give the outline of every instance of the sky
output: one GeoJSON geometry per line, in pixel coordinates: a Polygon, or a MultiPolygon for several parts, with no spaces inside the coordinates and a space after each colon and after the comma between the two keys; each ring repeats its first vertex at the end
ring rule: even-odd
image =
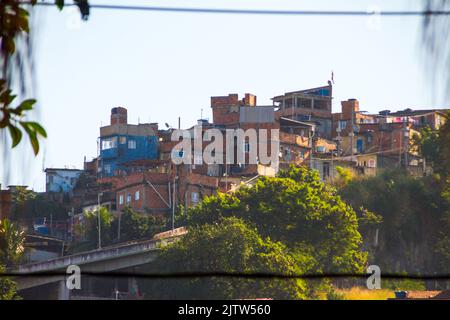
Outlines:
{"type": "MultiPolygon", "coordinates": [[[[88,22],[81,21],[77,8],[65,8],[61,13],[55,8],[41,8],[35,10],[37,21],[35,56],[38,106],[40,110],[40,120],[47,130],[48,136],[39,157],[29,156],[28,143],[15,151],[11,158],[12,165],[7,178],[0,176],[0,183],[27,185],[38,191],[45,190],[45,175],[42,170],[47,167],[71,167],[82,168],[84,157],[90,160],[98,154],[96,140],[99,135],[99,126],[109,124],[110,109],[119,106],[127,108],[129,123],[158,122],[163,129],[165,122],[175,127],[180,116],[182,127],[190,127],[202,116],[211,119],[210,96],[251,93],[258,95],[258,104],[264,105],[271,104],[271,97],[291,91],[326,85],[334,70],[334,93],[333,112],[340,112],[340,101],[357,97],[362,110],[374,113],[384,109],[401,110],[409,107],[425,109],[438,107],[425,69],[420,32],[422,19],[418,17],[359,17],[301,16],[265,16],[117,11],[92,9],[88,22]]],[[[173,1],[91,0],[90,3],[165,6],[293,10],[421,10],[420,1],[400,0],[303,0],[193,0],[173,1]]]]}

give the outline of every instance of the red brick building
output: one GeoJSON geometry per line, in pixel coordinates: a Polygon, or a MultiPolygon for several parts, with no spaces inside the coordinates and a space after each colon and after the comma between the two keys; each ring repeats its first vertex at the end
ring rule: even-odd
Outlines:
{"type": "Polygon", "coordinates": [[[0,220],[7,218],[10,216],[12,207],[12,193],[11,189],[6,190],[2,190],[1,185],[0,183],[0,220]]]}

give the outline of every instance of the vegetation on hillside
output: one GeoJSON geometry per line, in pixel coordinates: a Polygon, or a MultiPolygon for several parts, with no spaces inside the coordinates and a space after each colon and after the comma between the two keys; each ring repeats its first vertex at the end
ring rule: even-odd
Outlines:
{"type": "MultiPolygon", "coordinates": [[[[342,272],[365,273],[366,255],[361,249],[362,240],[358,228],[358,218],[354,210],[339,198],[335,190],[321,182],[317,173],[304,167],[291,167],[289,171],[284,171],[276,178],[261,177],[253,187],[243,187],[231,194],[220,194],[206,198],[198,207],[189,209],[184,222],[189,228],[189,234],[179,242],[167,248],[152,268],[153,272],[178,271],[203,272],[219,271],[236,272],[268,272],[301,275],[311,273],[342,272]],[[262,257],[270,258],[272,262],[265,261],[262,257]]],[[[270,298],[315,298],[319,288],[323,289],[328,281],[314,282],[299,280],[281,280],[286,289],[281,293],[279,280],[266,280],[265,286],[260,285],[261,280],[255,279],[250,280],[223,278],[203,278],[183,281],[173,280],[154,280],[151,285],[144,281],[144,289],[148,296],[155,298],[163,298],[175,293],[177,297],[194,298],[210,297],[237,298],[265,297],[270,298]],[[160,288],[158,295],[154,294],[154,287],[160,288]],[[179,285],[184,290],[177,291],[179,285]],[[203,290],[198,286],[201,282],[203,290]],[[242,282],[242,286],[235,285],[242,282]]]]}

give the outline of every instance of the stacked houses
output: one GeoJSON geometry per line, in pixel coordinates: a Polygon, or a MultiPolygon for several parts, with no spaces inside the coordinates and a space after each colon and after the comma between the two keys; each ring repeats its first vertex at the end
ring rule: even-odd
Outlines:
{"type": "MultiPolygon", "coordinates": [[[[201,118],[196,125],[187,129],[192,140],[197,134],[202,136],[201,152],[206,149],[209,129],[214,129],[224,135],[231,129],[254,130],[258,139],[257,150],[263,145],[273,153],[271,147],[275,143],[276,161],[270,165],[239,160],[235,155],[242,150],[246,161],[250,157],[252,150],[248,143],[244,143],[243,150],[228,148],[225,141],[224,149],[233,151],[233,156],[228,155],[226,150],[219,156],[229,160],[216,163],[204,163],[201,156],[192,148],[193,159],[188,163],[177,163],[173,161],[174,157],[181,157],[189,150],[177,149],[178,141],[173,141],[174,128],[159,129],[158,123],[128,124],[127,109],[120,107],[111,109],[110,124],[100,128],[98,157],[85,163],[82,171],[47,170],[48,192],[56,192],[55,181],[69,180],[61,185],[61,192],[69,194],[75,213],[102,205],[107,206],[114,212],[119,212],[127,206],[138,212],[170,217],[175,210],[183,210],[196,205],[206,196],[220,192],[231,192],[243,184],[251,184],[259,175],[274,176],[280,170],[292,164],[304,165],[317,170],[323,180],[334,179],[337,166],[344,166],[358,174],[373,175],[383,168],[404,167],[414,174],[425,174],[428,168],[412,147],[412,138],[425,124],[436,130],[447,120],[446,109],[426,110],[406,110],[395,112],[385,110],[377,114],[369,114],[360,109],[358,99],[343,100],[341,112],[332,113],[332,84],[321,87],[287,93],[272,98],[272,105],[257,105],[257,96],[247,93],[241,98],[236,94],[211,97],[212,122],[201,118]],[[266,131],[266,137],[261,139],[260,130],[266,131]],[[272,132],[278,133],[275,141],[272,132]]],[[[82,214],[77,214],[74,221],[82,220],[82,214]]]]}

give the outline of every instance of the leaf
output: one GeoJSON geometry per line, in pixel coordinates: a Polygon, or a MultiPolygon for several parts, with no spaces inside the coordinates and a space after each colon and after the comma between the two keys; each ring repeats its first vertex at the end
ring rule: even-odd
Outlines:
{"type": "Polygon", "coordinates": [[[10,54],[13,54],[15,51],[15,46],[14,39],[11,37],[3,37],[2,42],[2,49],[6,52],[10,54]]]}
{"type": "Polygon", "coordinates": [[[59,10],[62,10],[64,6],[64,2],[66,1],[62,0],[55,0],[55,3],[59,10]]]}
{"type": "Polygon", "coordinates": [[[11,124],[8,125],[8,126],[12,140],[12,148],[16,147],[20,142],[22,138],[22,133],[20,129],[11,124]]]}
{"type": "Polygon", "coordinates": [[[39,142],[37,137],[36,130],[33,126],[31,122],[20,122],[20,123],[27,133],[29,137],[35,156],[36,155],[39,153],[39,142]]]}
{"type": "Polygon", "coordinates": [[[35,99],[27,99],[29,100],[25,100],[16,108],[19,109],[22,111],[26,111],[31,110],[33,109],[33,105],[37,102],[35,99]]]}
{"type": "Polygon", "coordinates": [[[0,95],[0,103],[5,105],[5,106],[9,105],[14,98],[16,97],[12,95],[11,94],[12,90],[6,89],[8,90],[4,90],[0,95]]]}
{"type": "Polygon", "coordinates": [[[33,128],[35,132],[45,138],[47,137],[47,135],[46,131],[39,123],[35,122],[28,122],[29,125],[33,128]]]}

